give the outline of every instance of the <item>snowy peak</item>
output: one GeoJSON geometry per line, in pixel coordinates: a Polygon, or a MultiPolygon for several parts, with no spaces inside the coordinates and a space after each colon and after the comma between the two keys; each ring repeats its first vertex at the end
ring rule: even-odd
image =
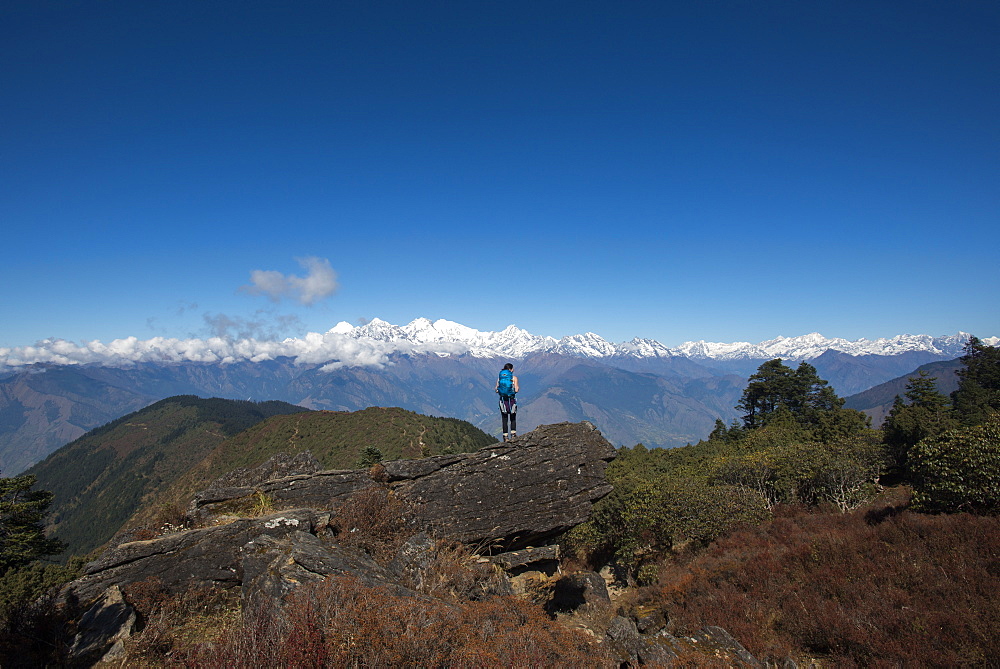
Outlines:
{"type": "Polygon", "coordinates": [[[642,358],[668,358],[675,355],[671,350],[656,340],[645,338],[635,338],[632,340],[619,345],[618,349],[626,355],[642,358]]]}
{"type": "Polygon", "coordinates": [[[368,339],[376,341],[389,342],[399,341],[406,339],[406,333],[398,326],[389,323],[378,318],[375,318],[364,325],[354,328],[346,334],[357,339],[368,339]]]}
{"type": "Polygon", "coordinates": [[[806,360],[817,357],[828,350],[839,351],[853,356],[874,355],[896,355],[913,351],[922,351],[945,357],[959,357],[963,352],[963,348],[969,337],[967,333],[960,332],[955,335],[934,338],[928,335],[901,335],[891,338],[880,338],[875,340],[861,339],[854,341],[838,338],[829,339],[817,333],[794,337],[780,337],[754,345],[746,342],[733,343],[687,342],[675,349],[677,354],[692,358],[711,359],[765,359],[779,358],[795,360],[806,360]]]}
{"type": "Polygon", "coordinates": [[[559,352],[582,357],[606,357],[614,355],[619,352],[617,347],[594,333],[588,332],[584,334],[564,337],[557,342],[559,352]]]}
{"type": "MultiPolygon", "coordinates": [[[[256,362],[290,356],[299,364],[320,364],[325,369],[356,366],[381,367],[391,363],[392,353],[451,355],[467,354],[484,358],[503,357],[517,359],[533,353],[548,352],[593,359],[683,357],[696,360],[763,360],[777,358],[793,361],[809,360],[831,350],[854,356],[891,356],[911,352],[926,352],[943,359],[960,357],[970,335],[963,332],[941,337],[907,334],[872,340],[829,339],[817,332],[795,337],[781,337],[755,344],[747,342],[723,343],[697,341],[670,348],[655,340],[638,338],[616,345],[591,332],[563,337],[537,336],[512,324],[498,332],[483,332],[449,320],[419,318],[402,327],[377,318],[357,327],[342,321],[323,334],[314,332],[281,341],[219,338],[185,340],[159,337],[146,340],[130,337],[106,343],[95,341],[79,344],[57,339],[43,340],[32,346],[0,348],[0,370],[42,363],[57,365],[92,364],[117,367],[146,362],[195,362],[228,364],[242,360],[256,362]]],[[[982,338],[983,344],[1000,346],[1000,337],[982,338]]]]}
{"type": "MultiPolygon", "coordinates": [[[[451,351],[456,344],[473,355],[483,357],[504,356],[517,358],[532,353],[548,351],[585,358],[609,358],[619,356],[638,358],[681,357],[710,360],[748,360],[782,358],[788,360],[810,360],[831,349],[854,356],[873,355],[896,355],[912,351],[922,351],[945,357],[959,357],[969,336],[966,332],[937,338],[926,335],[901,335],[891,338],[848,340],[841,338],[828,338],[816,332],[794,337],[781,336],[760,343],[740,342],[725,343],[700,341],[686,342],[672,349],[653,339],[639,338],[615,344],[592,332],[555,338],[534,335],[512,324],[498,332],[483,332],[443,318],[435,321],[420,317],[401,328],[376,318],[363,326],[354,328],[342,322],[329,332],[344,334],[356,338],[391,343],[404,342],[426,346],[450,344],[451,351]]],[[[983,341],[994,346],[997,338],[990,338],[983,341]]]]}

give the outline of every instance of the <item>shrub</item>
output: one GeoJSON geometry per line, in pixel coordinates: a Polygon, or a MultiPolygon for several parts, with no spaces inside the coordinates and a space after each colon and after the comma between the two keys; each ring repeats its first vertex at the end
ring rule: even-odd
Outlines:
{"type": "Polygon", "coordinates": [[[480,601],[492,595],[510,593],[510,587],[501,569],[488,561],[480,561],[479,557],[467,547],[460,543],[438,540],[431,558],[424,567],[419,570],[413,586],[417,591],[445,601],[458,602],[467,600],[480,601]]]}
{"type": "Polygon", "coordinates": [[[67,565],[48,564],[37,561],[18,569],[9,569],[0,576],[0,658],[18,658],[18,662],[11,661],[9,666],[63,666],[66,651],[64,629],[67,620],[74,612],[55,606],[54,600],[58,587],[78,576],[83,564],[83,558],[72,558],[67,565]]]}
{"type": "Polygon", "coordinates": [[[213,587],[190,588],[182,593],[171,595],[156,578],[127,585],[124,592],[125,600],[136,609],[140,631],[126,641],[122,666],[155,666],[177,653],[183,654],[185,649],[201,643],[215,643],[226,630],[233,627],[239,618],[238,602],[232,593],[213,587]]]}
{"type": "Polygon", "coordinates": [[[511,597],[496,597],[480,602],[449,604],[437,600],[394,595],[384,588],[369,586],[349,577],[334,577],[317,584],[302,586],[293,593],[283,611],[277,608],[255,610],[213,643],[200,643],[173,654],[189,666],[234,667],[288,666],[303,667],[346,666],[453,667],[516,666],[578,667],[608,665],[608,660],[592,638],[580,632],[563,628],[534,606],[511,597]],[[246,643],[252,637],[259,643],[246,643]]]}
{"type": "Polygon", "coordinates": [[[646,595],[667,611],[674,632],[690,633],[706,625],[719,625],[734,635],[758,658],[779,661],[786,657],[828,659],[831,666],[935,666],[984,665],[1000,655],[1000,641],[994,632],[1000,625],[1000,603],[995,596],[997,576],[1000,572],[1000,519],[967,515],[928,516],[882,505],[846,513],[787,513],[780,506],[772,523],[733,532],[686,562],[675,561],[664,565],[657,588],[646,595]]]}
{"type": "Polygon", "coordinates": [[[765,500],[753,491],[740,486],[710,485],[701,479],[677,476],[650,481],[627,479],[617,482],[614,492],[596,505],[590,522],[576,528],[564,538],[569,553],[594,565],[606,559],[634,574],[638,574],[645,564],[657,562],[675,548],[703,546],[735,527],[745,523],[759,523],[769,517],[765,500]]]}
{"type": "Polygon", "coordinates": [[[948,512],[965,511],[994,514],[1000,511],[1000,414],[993,414],[983,425],[953,430],[941,435],[923,440],[911,449],[909,458],[914,491],[914,509],[934,512],[948,512]]]}
{"type": "Polygon", "coordinates": [[[380,563],[390,561],[412,532],[414,519],[411,508],[392,494],[387,486],[376,484],[356,493],[339,508],[330,522],[340,544],[362,548],[380,563]]]}

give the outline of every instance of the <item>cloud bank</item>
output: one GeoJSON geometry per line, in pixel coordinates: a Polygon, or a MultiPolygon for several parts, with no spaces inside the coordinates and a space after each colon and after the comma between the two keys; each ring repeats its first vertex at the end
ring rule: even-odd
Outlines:
{"type": "Polygon", "coordinates": [[[251,285],[241,287],[240,291],[253,295],[263,295],[276,302],[287,297],[305,305],[310,305],[335,293],[338,288],[337,277],[328,260],[316,257],[305,257],[295,261],[308,272],[304,277],[283,274],[272,270],[252,270],[251,275],[251,285]]]}
{"type": "Polygon", "coordinates": [[[292,358],[296,364],[322,364],[324,372],[344,367],[368,366],[381,368],[388,364],[391,353],[464,353],[468,347],[458,343],[438,342],[424,344],[405,342],[386,342],[356,338],[330,330],[325,333],[310,333],[300,338],[288,338],[281,341],[269,341],[250,338],[238,339],[218,337],[182,339],[161,337],[141,340],[134,336],[115,340],[106,344],[98,340],[80,344],[60,339],[47,339],[30,346],[7,348],[0,347],[0,369],[16,368],[39,363],[61,365],[94,364],[117,367],[149,362],[172,363],[176,362],[231,363],[244,361],[259,362],[284,357],[292,358]]]}

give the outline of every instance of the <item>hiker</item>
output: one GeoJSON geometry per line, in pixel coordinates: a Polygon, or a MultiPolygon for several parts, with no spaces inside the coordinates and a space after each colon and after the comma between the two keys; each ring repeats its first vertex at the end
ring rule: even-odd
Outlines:
{"type": "Polygon", "coordinates": [[[506,363],[500,372],[495,390],[499,396],[499,406],[501,414],[502,423],[503,441],[506,442],[516,437],[516,394],[519,390],[518,378],[513,375],[513,363],[506,363]],[[508,439],[508,420],[510,428],[508,439]]]}

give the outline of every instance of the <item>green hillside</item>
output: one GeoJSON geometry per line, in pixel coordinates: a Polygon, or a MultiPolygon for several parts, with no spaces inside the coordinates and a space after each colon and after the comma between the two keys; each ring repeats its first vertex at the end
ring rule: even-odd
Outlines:
{"type": "Polygon", "coordinates": [[[60,449],[25,472],[37,476],[36,488],[54,492],[49,529],[68,545],[67,555],[84,554],[105,543],[141,505],[148,502],[163,488],[200,461],[226,439],[274,415],[308,411],[300,407],[282,402],[253,402],[178,396],[163,400],[91,431],[60,449]]]}
{"type": "Polygon", "coordinates": [[[949,396],[958,386],[958,377],[955,373],[964,366],[960,359],[934,362],[920,366],[910,373],[889,381],[847,398],[845,402],[845,407],[863,411],[872,417],[874,426],[880,425],[891,408],[895,397],[904,395],[910,378],[918,376],[923,371],[936,378],[937,391],[949,396]]]}
{"type": "Polygon", "coordinates": [[[220,475],[237,467],[256,466],[277,452],[296,453],[309,450],[325,469],[353,469],[366,448],[373,447],[381,451],[385,460],[410,459],[451,452],[472,452],[485,445],[495,443],[496,439],[468,423],[459,419],[427,416],[399,408],[372,407],[354,412],[336,412],[320,411],[292,416],[277,416],[241,433],[221,446],[213,456],[218,465],[214,472],[220,475]]]}
{"type": "MultiPolygon", "coordinates": [[[[157,505],[167,504],[185,506],[196,493],[224,474],[238,468],[258,466],[276,453],[294,454],[305,451],[311,452],[324,469],[356,469],[366,449],[377,448],[385,460],[411,459],[451,452],[470,452],[496,442],[494,438],[465,421],[453,418],[427,416],[399,408],[373,407],[354,412],[318,411],[270,418],[224,442],[165,491],[157,501],[157,505]]],[[[128,524],[141,524],[149,519],[152,509],[148,507],[128,524]]]]}

